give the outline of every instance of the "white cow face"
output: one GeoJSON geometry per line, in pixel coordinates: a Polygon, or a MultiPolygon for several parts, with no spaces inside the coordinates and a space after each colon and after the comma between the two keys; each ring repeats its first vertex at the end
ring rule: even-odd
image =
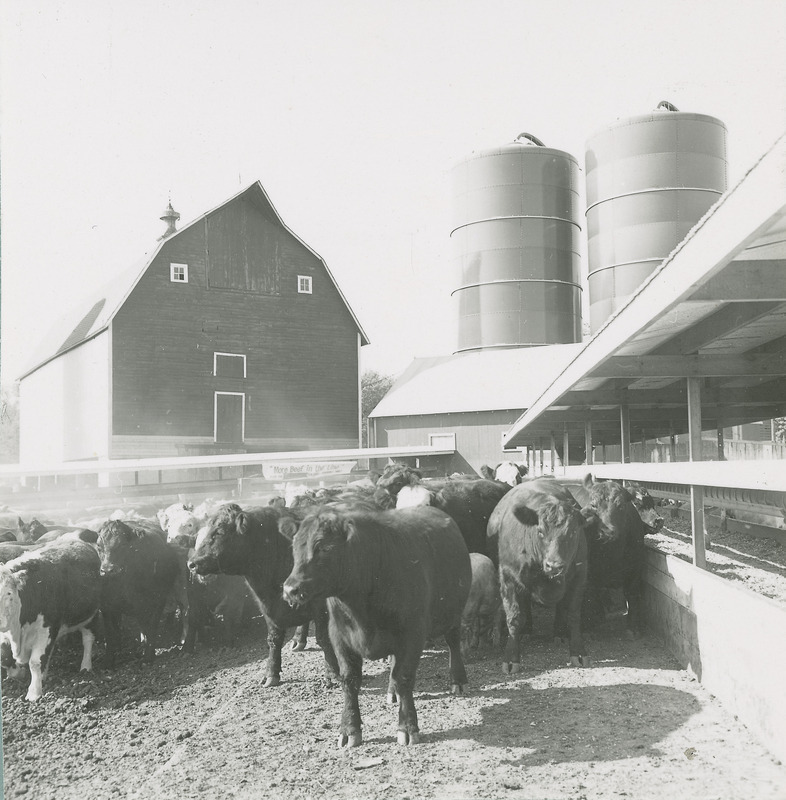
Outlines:
{"type": "Polygon", "coordinates": [[[4,566],[0,566],[0,631],[10,631],[19,623],[21,608],[21,602],[17,585],[13,574],[4,566]]]}

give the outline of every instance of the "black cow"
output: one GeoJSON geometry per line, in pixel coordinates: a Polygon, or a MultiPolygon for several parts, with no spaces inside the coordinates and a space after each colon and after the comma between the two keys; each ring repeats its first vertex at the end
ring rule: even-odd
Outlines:
{"type": "Polygon", "coordinates": [[[177,553],[165,542],[163,531],[156,525],[139,520],[112,520],[104,523],[99,529],[97,547],[101,561],[102,589],[102,613],[105,629],[107,667],[114,668],[120,648],[122,615],[132,616],[141,628],[142,644],[142,656],[145,661],[152,661],[155,655],[155,643],[164,606],[175,585],[179,572],[177,553]]]}
{"type": "Polygon", "coordinates": [[[396,507],[401,508],[427,504],[436,507],[451,516],[457,524],[469,551],[489,556],[496,565],[497,561],[496,549],[489,546],[487,539],[487,526],[492,513],[501,499],[512,488],[507,484],[487,479],[422,479],[420,471],[401,465],[392,465],[387,468],[377,483],[374,498],[378,504],[385,502],[386,495],[396,498],[396,507]],[[428,491],[429,497],[425,495],[424,490],[428,491]]]}
{"type": "Polygon", "coordinates": [[[581,628],[582,603],[587,579],[587,544],[584,532],[586,521],[578,505],[569,492],[552,479],[537,479],[515,486],[504,496],[491,516],[488,531],[490,541],[498,541],[500,587],[509,635],[503,665],[504,672],[517,672],[519,668],[522,635],[532,631],[531,598],[548,607],[556,607],[554,630],[556,635],[568,634],[571,665],[589,665],[581,628]],[[520,619],[523,609],[525,620],[520,619]]]}
{"type": "Polygon", "coordinates": [[[280,685],[281,653],[288,628],[306,624],[313,619],[315,623],[317,641],[324,651],[326,664],[326,679],[329,684],[338,674],[338,666],[327,633],[327,613],[324,602],[313,603],[297,609],[292,609],[282,596],[282,586],[293,565],[292,541],[279,530],[279,519],[286,519],[294,526],[294,521],[277,508],[269,507],[243,509],[235,504],[228,504],[218,510],[197,538],[195,551],[189,562],[189,568],[201,575],[219,573],[244,576],[259,601],[267,626],[267,639],[269,651],[264,687],[271,687],[280,685]]]}
{"type": "Polygon", "coordinates": [[[585,615],[585,622],[590,623],[602,620],[605,614],[603,595],[605,589],[622,589],[627,603],[627,629],[629,634],[636,636],[641,634],[643,628],[641,609],[643,590],[643,571],[645,555],[644,536],[652,532],[652,528],[643,521],[630,493],[618,483],[611,481],[595,481],[589,473],[580,487],[569,486],[590,521],[586,529],[588,548],[588,582],[585,615]]]}
{"type": "Polygon", "coordinates": [[[94,547],[79,541],[61,543],[57,542],[28,552],[0,567],[0,631],[5,632],[10,643],[13,660],[19,665],[29,665],[32,678],[25,698],[34,702],[42,696],[43,682],[54,645],[58,637],[72,631],[81,630],[83,654],[80,670],[92,671],[92,648],[95,637],[93,627],[98,612],[100,595],[99,558],[94,547]],[[42,660],[47,662],[42,674],[42,660]]]}
{"type": "Polygon", "coordinates": [[[467,680],[460,649],[461,615],[469,594],[472,576],[469,555],[456,523],[440,510],[427,507],[387,511],[324,508],[305,518],[294,538],[294,568],[284,584],[284,595],[296,608],[317,598],[326,598],[330,621],[330,636],[339,662],[345,702],[339,732],[339,747],[362,744],[361,722],[358,697],[361,682],[363,658],[377,659],[392,655],[388,696],[391,701],[399,700],[398,743],[415,745],[420,738],[416,711],[412,695],[420,656],[428,637],[443,635],[449,648],[452,693],[461,693],[467,680]]]}

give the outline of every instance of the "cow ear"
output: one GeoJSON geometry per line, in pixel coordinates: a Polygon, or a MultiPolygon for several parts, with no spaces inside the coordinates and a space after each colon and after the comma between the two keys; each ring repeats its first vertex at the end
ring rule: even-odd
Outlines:
{"type": "Polygon", "coordinates": [[[343,532],[345,538],[348,540],[354,536],[356,529],[354,522],[350,519],[346,519],[340,520],[341,523],[340,528],[343,532]]]}
{"type": "Polygon", "coordinates": [[[281,534],[291,541],[297,532],[298,526],[292,518],[287,516],[282,516],[278,522],[278,529],[281,534]]]}
{"type": "Polygon", "coordinates": [[[157,512],[157,517],[161,528],[166,530],[168,523],[168,516],[165,511],[161,510],[157,512]]]}
{"type": "Polygon", "coordinates": [[[25,524],[22,518],[18,517],[17,521],[17,525],[20,530],[22,530],[23,529],[25,524]]]}
{"type": "Polygon", "coordinates": [[[583,480],[583,484],[586,489],[588,489],[592,487],[594,483],[594,479],[592,473],[587,473],[583,480]]]}
{"type": "Polygon", "coordinates": [[[538,513],[526,506],[521,506],[517,506],[513,508],[513,515],[521,524],[528,526],[538,526],[538,513]]]}
{"type": "Polygon", "coordinates": [[[249,533],[251,529],[251,521],[244,512],[240,512],[235,519],[235,525],[237,532],[241,535],[245,535],[249,533]]]}
{"type": "Polygon", "coordinates": [[[586,506],[580,509],[580,512],[584,520],[585,529],[590,530],[598,526],[600,520],[594,509],[590,506],[586,506]]]}

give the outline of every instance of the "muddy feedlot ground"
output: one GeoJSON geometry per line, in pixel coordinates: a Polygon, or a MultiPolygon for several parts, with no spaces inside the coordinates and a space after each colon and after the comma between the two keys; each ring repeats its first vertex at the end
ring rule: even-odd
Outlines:
{"type": "MultiPolygon", "coordinates": [[[[284,798],[677,798],[684,800],[743,798],[786,798],[786,770],[749,732],[677,664],[654,636],[628,640],[620,612],[587,636],[593,667],[578,669],[567,667],[567,645],[547,638],[551,615],[536,613],[536,635],[527,643],[521,673],[504,676],[496,652],[472,654],[466,665],[470,681],[464,697],[450,696],[446,653],[440,643],[422,655],[415,696],[423,743],[407,748],[395,744],[397,710],[385,705],[386,670],[381,662],[365,662],[361,703],[364,743],[360,748],[339,750],[336,743],[342,691],[322,685],[322,656],[311,636],[306,652],[285,651],[281,687],[261,689],[262,661],[267,657],[263,621],[253,622],[234,649],[221,648],[206,640],[191,657],[162,646],[153,666],[143,666],[129,653],[114,673],[102,669],[103,647],[96,644],[93,675],[76,675],[82,648],[77,635],[59,642],[42,699],[37,704],[24,701],[26,686],[8,679],[2,686],[5,797],[12,798],[284,798]]],[[[786,604],[786,551],[774,542],[711,530],[710,569],[786,604]]],[[[688,559],[688,525],[683,520],[666,520],[669,530],[652,538],[661,549],[688,559]]]]}

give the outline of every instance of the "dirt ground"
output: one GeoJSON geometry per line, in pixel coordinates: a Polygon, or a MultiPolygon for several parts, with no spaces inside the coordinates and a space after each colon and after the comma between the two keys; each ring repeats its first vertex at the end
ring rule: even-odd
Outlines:
{"type": "MultiPolygon", "coordinates": [[[[786,768],[757,743],[752,734],[682,669],[652,635],[634,641],[624,635],[624,617],[618,613],[588,636],[592,668],[568,668],[567,645],[547,638],[551,614],[536,612],[536,634],[527,644],[520,674],[504,676],[497,652],[474,653],[467,664],[469,684],[462,698],[448,694],[447,652],[439,648],[423,653],[415,695],[423,742],[410,748],[396,745],[397,711],[385,704],[386,671],[383,662],[366,662],[361,704],[364,744],[350,751],[336,746],[342,691],[322,685],[322,656],[311,636],[306,652],[285,651],[282,686],[263,690],[264,622],[256,621],[232,650],[203,643],[191,657],[164,646],[152,666],[142,666],[130,653],[114,673],[101,669],[103,647],[97,643],[94,675],[77,675],[81,646],[77,635],[63,641],[56,650],[43,698],[37,704],[24,701],[26,685],[7,679],[2,686],[4,774],[6,798],[150,798],[154,800],[177,798],[513,798],[678,798],[682,800],[786,798],[786,768]]],[[[744,540],[722,540],[718,531],[711,531],[710,568],[786,602],[786,567],[781,547],[768,540],[753,554],[744,540]]],[[[654,538],[663,550],[690,558],[686,522],[667,520],[668,530],[654,538]]]]}

